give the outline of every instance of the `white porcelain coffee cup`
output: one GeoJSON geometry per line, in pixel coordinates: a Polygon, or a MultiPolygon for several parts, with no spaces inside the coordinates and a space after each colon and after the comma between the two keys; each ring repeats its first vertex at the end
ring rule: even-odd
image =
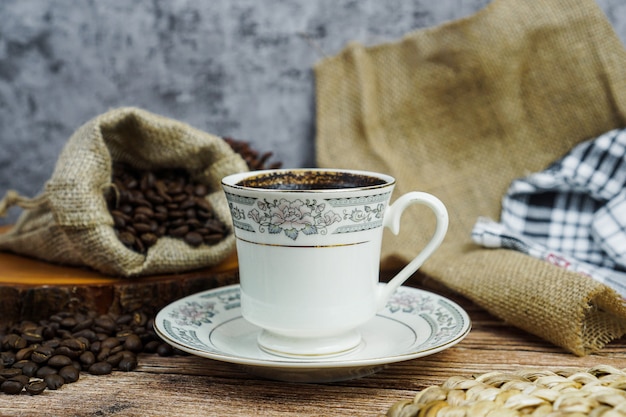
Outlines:
{"type": "Polygon", "coordinates": [[[358,347],[362,340],[357,328],[370,320],[382,309],[393,292],[406,281],[441,244],[448,228],[448,214],[442,202],[432,195],[422,192],[408,192],[389,205],[396,179],[385,174],[363,171],[331,169],[281,169],[233,174],[224,178],[221,182],[229,204],[235,232],[240,276],[242,316],[262,329],[258,338],[259,345],[264,351],[283,356],[311,357],[346,353],[358,347]],[[408,265],[386,284],[379,282],[380,255],[384,226],[398,235],[402,211],[414,204],[424,204],[435,213],[436,227],[431,240],[408,265]]]}

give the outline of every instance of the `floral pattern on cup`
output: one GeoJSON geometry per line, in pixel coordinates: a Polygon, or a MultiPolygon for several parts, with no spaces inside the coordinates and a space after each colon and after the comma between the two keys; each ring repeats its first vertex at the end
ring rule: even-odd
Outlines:
{"type": "Polygon", "coordinates": [[[390,192],[367,196],[343,198],[332,198],[319,202],[314,199],[301,199],[290,200],[283,198],[271,201],[266,199],[262,200],[252,197],[246,197],[226,192],[233,225],[238,229],[253,233],[260,232],[276,235],[281,233],[295,241],[301,235],[329,234],[328,226],[335,225],[332,234],[340,234],[356,232],[382,227],[386,205],[390,192]],[[253,227],[248,221],[254,221],[258,227],[253,227]]]}
{"type": "Polygon", "coordinates": [[[263,233],[267,230],[271,234],[283,233],[292,240],[296,240],[301,233],[305,235],[320,234],[326,234],[328,226],[342,220],[340,215],[331,210],[326,210],[326,203],[319,203],[315,200],[304,200],[298,199],[290,201],[286,199],[281,199],[272,201],[262,200],[257,201],[257,207],[248,212],[248,217],[259,225],[259,231],[263,233]]]}
{"type": "Polygon", "coordinates": [[[362,208],[354,208],[349,211],[344,209],[344,219],[351,220],[352,222],[359,223],[371,222],[373,218],[378,219],[382,219],[384,215],[385,205],[381,203],[376,206],[377,207],[365,206],[362,208]]]}

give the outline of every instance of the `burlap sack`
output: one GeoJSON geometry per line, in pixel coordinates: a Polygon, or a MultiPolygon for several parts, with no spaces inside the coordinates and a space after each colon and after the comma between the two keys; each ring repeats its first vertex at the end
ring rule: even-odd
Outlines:
{"type": "MultiPolygon", "coordinates": [[[[398,178],[396,196],[414,189],[430,192],[441,198],[450,211],[450,230],[443,245],[421,270],[507,321],[581,356],[593,352],[626,332],[626,308],[614,291],[592,280],[514,251],[482,249],[471,243],[470,232],[479,215],[500,218],[500,201],[512,180],[543,169],[581,141],[625,124],[626,118],[626,52],[594,0],[496,0],[481,11],[468,18],[408,34],[396,42],[369,47],[352,44],[336,56],[327,58],[316,64],[317,124],[317,157],[319,166],[359,168],[386,172],[398,178]]],[[[405,212],[400,238],[385,237],[383,256],[410,260],[430,236],[433,221],[417,208],[405,212]]]]}
{"type": "Polygon", "coordinates": [[[205,184],[211,189],[207,197],[219,219],[230,225],[230,213],[220,184],[222,176],[248,170],[245,162],[223,139],[193,128],[189,125],[135,108],[118,108],[105,113],[87,122],[70,137],[60,155],[53,173],[41,194],[32,199],[25,198],[10,190],[0,204],[0,214],[15,204],[25,209],[9,232],[0,236],[0,250],[6,250],[60,264],[86,266],[110,275],[133,276],[177,272],[214,265],[227,257],[234,249],[234,237],[232,233],[215,245],[193,248],[180,239],[162,237],[144,255],[126,248],[115,235],[112,218],[105,202],[104,192],[111,187],[113,162],[123,162],[142,170],[184,168],[194,181],[205,184]]]}

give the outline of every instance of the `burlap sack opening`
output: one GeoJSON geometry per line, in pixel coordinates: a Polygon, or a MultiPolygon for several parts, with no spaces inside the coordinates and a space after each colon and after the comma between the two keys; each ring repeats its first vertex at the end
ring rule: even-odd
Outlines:
{"type": "Polygon", "coordinates": [[[219,219],[230,225],[230,213],[220,185],[221,178],[229,174],[248,170],[246,163],[223,139],[196,129],[186,124],[136,108],[118,108],[99,115],[82,126],[70,137],[59,157],[52,175],[41,194],[32,199],[25,198],[10,190],[0,204],[0,214],[15,204],[25,209],[14,226],[7,233],[0,235],[0,250],[6,250],[60,264],[90,267],[103,273],[118,276],[135,276],[177,272],[215,265],[224,259],[235,249],[233,232],[213,246],[204,245],[194,248],[179,239],[163,237],[143,255],[126,248],[115,234],[112,217],[106,204],[104,194],[111,186],[113,162],[124,162],[140,170],[185,169],[194,181],[207,185],[210,191],[207,197],[219,219]]]}
{"type": "MultiPolygon", "coordinates": [[[[512,180],[543,169],[578,143],[625,124],[626,118],[626,52],[602,12],[592,0],[539,0],[531,2],[496,0],[471,17],[429,29],[413,32],[396,42],[368,47],[350,43],[340,54],[324,59],[316,65],[317,123],[317,161],[321,167],[346,167],[381,171],[397,177],[396,196],[413,189],[430,192],[442,199],[450,211],[451,226],[443,246],[422,266],[422,272],[444,283],[508,322],[579,355],[589,354],[626,333],[626,307],[613,290],[588,278],[513,251],[482,249],[471,243],[471,229],[479,216],[500,217],[500,201],[512,180]]],[[[383,257],[410,260],[431,235],[431,223],[420,210],[407,210],[400,238],[385,237],[383,257]]]]}

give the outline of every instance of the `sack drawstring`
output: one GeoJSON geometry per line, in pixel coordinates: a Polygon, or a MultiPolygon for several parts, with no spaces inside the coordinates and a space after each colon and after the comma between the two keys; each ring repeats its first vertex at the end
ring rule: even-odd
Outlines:
{"type": "Polygon", "coordinates": [[[7,213],[10,208],[14,206],[18,206],[24,209],[31,209],[36,208],[40,206],[48,200],[45,194],[42,194],[33,198],[24,197],[14,190],[8,190],[5,195],[0,202],[0,217],[4,217],[7,213]]]}

